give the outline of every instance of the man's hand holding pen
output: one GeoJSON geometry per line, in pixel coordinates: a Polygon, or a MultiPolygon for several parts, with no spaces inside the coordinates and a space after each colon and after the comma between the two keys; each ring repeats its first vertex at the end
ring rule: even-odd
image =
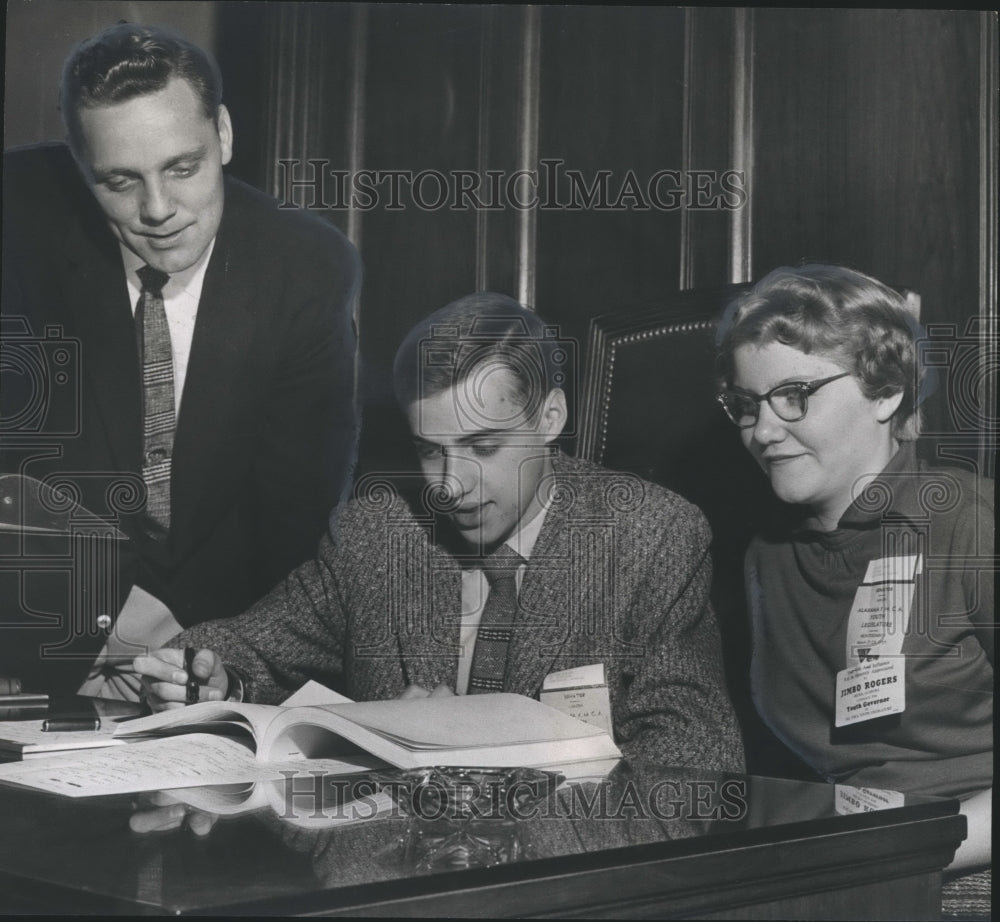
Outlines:
{"type": "Polygon", "coordinates": [[[192,700],[192,682],[198,681],[196,701],[217,701],[225,698],[228,691],[228,677],[221,660],[213,651],[205,649],[186,655],[185,649],[163,648],[134,659],[133,667],[142,677],[142,683],[149,706],[155,711],[184,706],[192,700]]]}

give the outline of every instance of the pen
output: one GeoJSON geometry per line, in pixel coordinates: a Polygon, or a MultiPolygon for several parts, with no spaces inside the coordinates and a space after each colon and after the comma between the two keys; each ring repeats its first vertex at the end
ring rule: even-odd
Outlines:
{"type": "Polygon", "coordinates": [[[42,721],[42,732],[94,731],[99,730],[101,726],[101,722],[100,718],[64,718],[60,719],[46,719],[42,721]]]}
{"type": "Polygon", "coordinates": [[[195,650],[191,647],[186,647],[184,653],[185,669],[188,678],[186,686],[186,704],[198,703],[200,696],[200,688],[198,680],[193,671],[193,663],[195,655],[195,650]]]}

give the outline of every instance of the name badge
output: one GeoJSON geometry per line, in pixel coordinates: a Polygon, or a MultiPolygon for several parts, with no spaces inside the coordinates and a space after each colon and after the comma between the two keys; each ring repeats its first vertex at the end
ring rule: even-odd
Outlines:
{"type": "Polygon", "coordinates": [[[841,727],[892,714],[904,712],[905,708],[905,659],[900,656],[885,659],[869,660],[838,672],[836,680],[835,726],[841,727]]]}
{"type": "Polygon", "coordinates": [[[835,790],[835,809],[838,814],[852,814],[876,811],[901,807],[905,805],[905,798],[902,793],[895,791],[838,784],[834,784],[835,790]]]}
{"type": "Polygon", "coordinates": [[[546,676],[539,697],[541,702],[573,717],[601,728],[614,738],[608,687],[606,683],[604,663],[553,672],[546,676]]]}
{"type": "Polygon", "coordinates": [[[922,554],[874,559],[869,563],[862,583],[857,589],[848,621],[845,645],[846,668],[838,672],[836,679],[835,726],[840,727],[905,711],[905,658],[902,654],[902,646],[908,627],[915,588],[915,579],[923,570],[922,554]]]}
{"type": "Polygon", "coordinates": [[[845,657],[847,667],[881,656],[897,656],[901,654],[902,645],[908,626],[916,578],[922,571],[922,554],[875,559],[869,563],[863,582],[857,589],[848,622],[845,657]]]}
{"type": "Polygon", "coordinates": [[[923,562],[921,553],[914,555],[903,555],[877,559],[870,561],[862,584],[872,584],[886,582],[902,582],[911,581],[923,571],[923,562]]]}

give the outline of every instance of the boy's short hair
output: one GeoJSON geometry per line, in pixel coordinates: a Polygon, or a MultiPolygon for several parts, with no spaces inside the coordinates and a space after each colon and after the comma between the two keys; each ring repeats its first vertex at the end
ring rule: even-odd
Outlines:
{"type": "Polygon", "coordinates": [[[438,394],[464,382],[485,363],[509,369],[513,377],[515,392],[511,396],[520,400],[529,417],[541,406],[549,392],[563,383],[552,358],[560,346],[550,327],[536,314],[506,295],[490,292],[479,292],[458,299],[428,316],[410,331],[396,353],[393,371],[394,388],[398,402],[405,409],[417,401],[438,394]]]}

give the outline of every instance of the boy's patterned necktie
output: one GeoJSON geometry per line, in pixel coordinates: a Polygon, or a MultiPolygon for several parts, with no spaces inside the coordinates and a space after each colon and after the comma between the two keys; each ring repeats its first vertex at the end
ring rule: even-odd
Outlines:
{"type": "Polygon", "coordinates": [[[480,620],[472,661],[468,689],[469,694],[502,691],[509,644],[517,614],[517,568],[527,562],[505,544],[483,561],[483,571],[491,587],[480,620]]]}

